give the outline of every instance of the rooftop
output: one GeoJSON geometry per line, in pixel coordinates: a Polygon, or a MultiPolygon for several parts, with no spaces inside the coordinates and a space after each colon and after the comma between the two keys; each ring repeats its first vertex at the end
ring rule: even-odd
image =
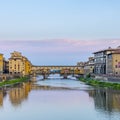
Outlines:
{"type": "Polygon", "coordinates": [[[94,54],[104,52],[108,51],[112,51],[116,52],[114,51],[118,52],[119,51],[120,53],[120,46],[116,47],[118,48],[113,48],[109,47],[106,49],[100,50],[96,52],[92,53],[94,54]]]}

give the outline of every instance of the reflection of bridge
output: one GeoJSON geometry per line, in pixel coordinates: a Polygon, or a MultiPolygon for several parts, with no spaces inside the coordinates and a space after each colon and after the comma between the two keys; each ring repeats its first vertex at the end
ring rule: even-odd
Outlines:
{"type": "Polygon", "coordinates": [[[67,76],[71,74],[74,76],[75,75],[83,75],[84,73],[84,69],[82,67],[78,66],[32,66],[32,74],[34,75],[38,75],[36,74],[41,75],[43,75],[44,79],[48,77],[49,74],[59,73],[61,75],[65,77],[63,78],[67,78],[67,76]]]}

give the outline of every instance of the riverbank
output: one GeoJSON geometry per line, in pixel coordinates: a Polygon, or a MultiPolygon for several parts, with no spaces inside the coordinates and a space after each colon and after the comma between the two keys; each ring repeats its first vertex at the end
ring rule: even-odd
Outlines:
{"type": "Polygon", "coordinates": [[[97,80],[90,78],[79,78],[80,81],[84,82],[88,85],[94,86],[95,87],[99,87],[110,88],[120,90],[120,84],[118,83],[105,82],[98,80],[97,80]]]}
{"type": "Polygon", "coordinates": [[[5,86],[7,86],[20,83],[25,82],[28,80],[28,77],[22,77],[20,78],[15,79],[4,81],[5,82],[0,82],[0,87],[7,85],[5,86]]]}

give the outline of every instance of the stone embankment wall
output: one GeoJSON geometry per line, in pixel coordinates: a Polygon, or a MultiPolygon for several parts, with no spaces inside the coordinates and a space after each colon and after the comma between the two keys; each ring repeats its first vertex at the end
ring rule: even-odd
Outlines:
{"type": "Polygon", "coordinates": [[[99,75],[95,75],[95,79],[98,80],[109,82],[120,82],[120,77],[110,76],[105,76],[99,75]]]}
{"type": "Polygon", "coordinates": [[[13,75],[5,74],[1,74],[0,77],[0,82],[3,81],[13,79],[15,77],[13,75]]]}

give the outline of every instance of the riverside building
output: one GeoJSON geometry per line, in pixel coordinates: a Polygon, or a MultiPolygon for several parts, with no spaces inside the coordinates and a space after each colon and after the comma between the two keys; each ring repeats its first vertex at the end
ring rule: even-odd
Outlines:
{"type": "Polygon", "coordinates": [[[88,61],[86,63],[85,61],[84,67],[84,71],[85,75],[91,74],[94,73],[94,57],[89,57],[88,61]]]}
{"type": "Polygon", "coordinates": [[[4,61],[3,54],[0,54],[0,74],[4,74],[3,73],[4,61]]]}
{"type": "Polygon", "coordinates": [[[31,66],[32,66],[30,61],[24,56],[21,56],[23,55],[19,52],[15,51],[12,53],[11,52],[11,57],[9,59],[9,73],[11,74],[25,76],[25,75],[29,75],[31,71],[31,66]]]}
{"type": "Polygon", "coordinates": [[[102,50],[95,52],[94,53],[94,73],[97,74],[101,74],[116,75],[120,75],[120,47],[114,48],[109,47],[108,49],[102,50]]]}

